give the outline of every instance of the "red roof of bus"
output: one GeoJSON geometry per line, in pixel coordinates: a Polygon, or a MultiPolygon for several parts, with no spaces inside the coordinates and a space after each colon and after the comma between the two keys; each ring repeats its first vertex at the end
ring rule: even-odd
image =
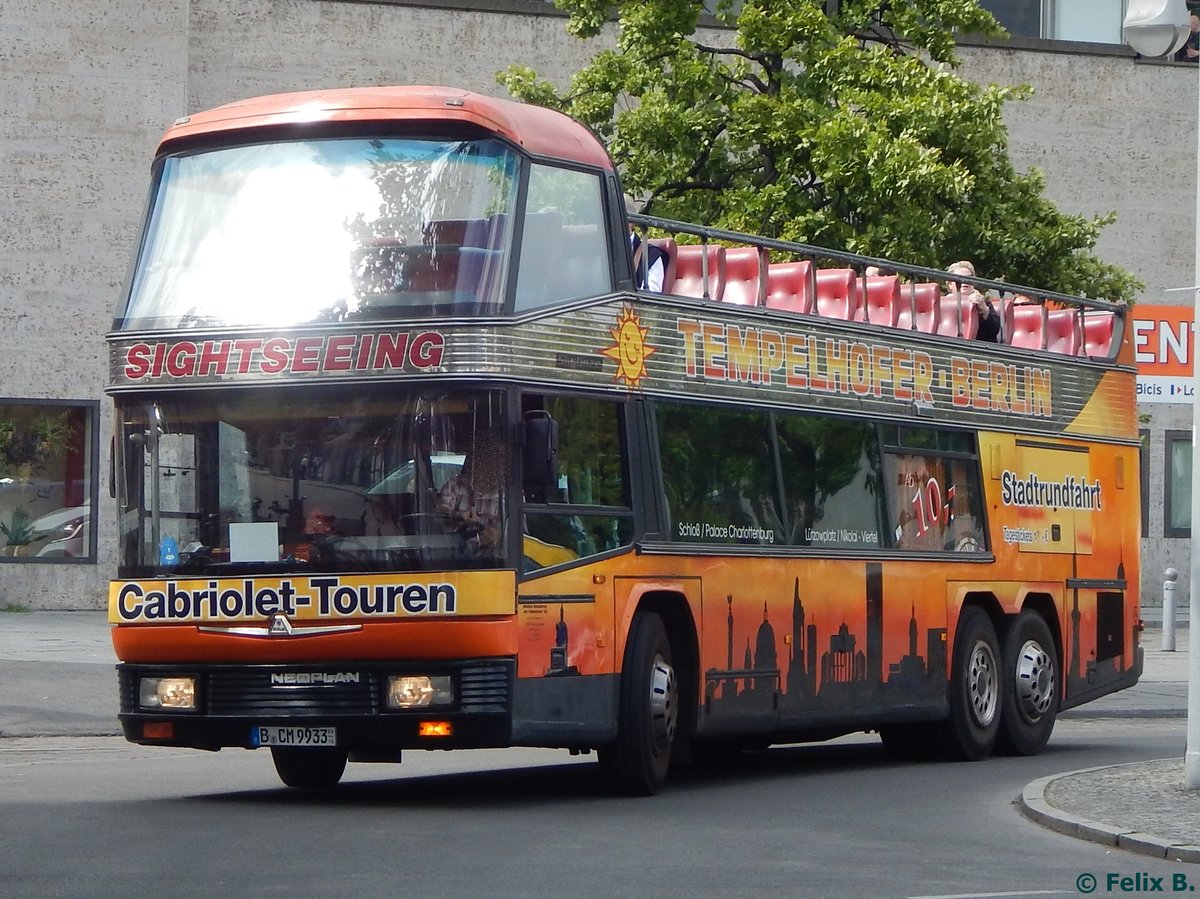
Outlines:
{"type": "Polygon", "coordinates": [[[451,88],[427,86],[402,86],[335,89],[274,95],[241,100],[179,119],[165,134],[160,145],[160,152],[176,141],[205,135],[278,125],[335,122],[353,123],[417,121],[440,122],[462,122],[477,125],[510,140],[533,154],[612,169],[613,164],[602,144],[585,126],[558,112],[540,107],[451,88]]]}

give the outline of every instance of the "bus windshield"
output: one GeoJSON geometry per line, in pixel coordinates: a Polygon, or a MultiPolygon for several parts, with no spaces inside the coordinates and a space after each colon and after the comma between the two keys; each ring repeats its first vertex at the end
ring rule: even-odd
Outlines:
{"type": "Polygon", "coordinates": [[[299,140],[248,145],[165,158],[158,171],[144,243],[134,272],[128,304],[115,326],[119,329],[284,325],[321,321],[364,320],[444,314],[483,314],[498,311],[503,300],[519,163],[514,152],[495,140],[423,140],[407,138],[299,140]]]}
{"type": "Polygon", "coordinates": [[[353,391],[233,392],[223,396],[188,394],[121,403],[121,576],[292,573],[323,571],[408,571],[506,567],[505,514],[511,462],[502,394],[494,392],[426,392],[357,388],[353,391]]]}

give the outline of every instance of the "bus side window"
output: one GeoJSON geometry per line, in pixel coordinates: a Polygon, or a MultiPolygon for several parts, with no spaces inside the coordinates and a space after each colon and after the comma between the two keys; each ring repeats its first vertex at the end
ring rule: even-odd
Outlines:
{"type": "Polygon", "coordinates": [[[893,516],[893,535],[896,548],[926,551],[978,552],[987,550],[980,502],[981,492],[975,464],[970,460],[946,457],[931,453],[907,453],[891,451],[885,454],[885,474],[893,516]]]}
{"type": "Polygon", "coordinates": [[[608,251],[603,224],[601,181],[597,174],[535,164],[531,167],[526,213],[522,236],[514,306],[519,311],[566,299],[603,294],[612,290],[608,251]]]}
{"type": "Polygon", "coordinates": [[[562,397],[526,398],[526,441],[524,533],[525,571],[530,571],[630,545],[633,537],[633,519],[629,501],[619,405],[609,401],[562,397]],[[547,465],[542,458],[549,443],[538,431],[547,430],[546,421],[555,423],[558,436],[556,466],[547,465]],[[552,470],[557,475],[542,489],[541,479],[552,470]],[[529,462],[530,452],[537,458],[529,462]]]}

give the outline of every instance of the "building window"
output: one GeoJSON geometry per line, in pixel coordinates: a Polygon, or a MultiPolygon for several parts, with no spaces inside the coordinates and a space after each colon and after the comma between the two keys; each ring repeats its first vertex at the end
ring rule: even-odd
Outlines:
{"type": "Polygon", "coordinates": [[[1191,537],[1192,449],[1192,436],[1190,431],[1171,431],[1165,433],[1165,474],[1164,537],[1191,537]]]}
{"type": "Polygon", "coordinates": [[[96,494],[95,480],[97,403],[0,399],[0,561],[95,561],[95,547],[93,522],[96,494]]]}
{"type": "Polygon", "coordinates": [[[981,6],[989,10],[1013,37],[1039,38],[1053,40],[1114,44],[1123,44],[1121,32],[1126,0],[982,0],[981,6]]]}
{"type": "Polygon", "coordinates": [[[982,0],[981,6],[990,11],[1000,24],[1014,37],[1041,37],[1041,0],[982,0]]]}

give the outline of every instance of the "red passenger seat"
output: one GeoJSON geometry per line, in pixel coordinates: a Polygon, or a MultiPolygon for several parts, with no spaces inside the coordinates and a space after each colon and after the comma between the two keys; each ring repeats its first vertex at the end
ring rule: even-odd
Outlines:
{"type": "Polygon", "coordinates": [[[859,320],[890,327],[896,324],[902,302],[901,297],[899,279],[896,275],[871,276],[865,279],[865,301],[859,316],[859,320]]]}
{"type": "Polygon", "coordinates": [[[937,332],[940,335],[973,339],[977,336],[979,323],[979,310],[964,295],[960,302],[957,294],[951,293],[942,297],[937,332]]]}
{"type": "Polygon", "coordinates": [[[683,296],[721,300],[723,295],[726,275],[726,248],[719,245],[680,245],[678,249],[676,264],[676,275],[672,293],[683,296]],[[703,263],[707,249],[708,282],[706,286],[703,275],[703,263]]]}
{"type": "Polygon", "coordinates": [[[460,246],[467,242],[466,238],[468,231],[477,232],[483,224],[482,220],[451,219],[426,222],[423,231],[423,241],[425,245],[438,246],[446,244],[460,246]]]}
{"type": "Polygon", "coordinates": [[[725,283],[722,302],[751,306],[758,306],[759,286],[759,278],[765,250],[761,251],[756,247],[734,247],[726,250],[725,283]]]}
{"type": "Polygon", "coordinates": [[[434,245],[426,248],[421,252],[413,252],[409,258],[408,290],[415,292],[425,292],[450,291],[455,289],[459,275],[459,248],[434,245]]]}
{"type": "Polygon", "coordinates": [[[903,285],[901,289],[900,306],[896,323],[896,327],[919,331],[930,334],[935,334],[940,320],[941,288],[936,282],[921,282],[903,285]]]}
{"type": "Polygon", "coordinates": [[[1046,321],[1046,350],[1067,355],[1077,355],[1081,341],[1080,332],[1079,310],[1072,308],[1067,308],[1048,311],[1046,321]]]}
{"type": "Polygon", "coordinates": [[[1096,310],[1084,311],[1083,326],[1083,347],[1084,355],[1108,358],[1113,355],[1113,342],[1115,331],[1116,314],[1110,311],[1096,310]]]}
{"type": "Polygon", "coordinates": [[[815,277],[816,296],[815,301],[816,313],[824,317],[853,321],[859,318],[860,301],[857,276],[852,268],[842,269],[817,269],[815,277]]]}
{"type": "Polygon", "coordinates": [[[773,263],[768,266],[767,291],[766,304],[767,308],[797,313],[808,314],[813,311],[813,292],[810,280],[812,273],[812,263],[808,260],[795,262],[773,263]]]}
{"type": "Polygon", "coordinates": [[[1013,310],[1013,326],[1009,342],[1012,346],[1030,349],[1041,349],[1043,345],[1043,333],[1045,308],[1040,304],[1034,305],[1016,305],[1013,310]]]}

